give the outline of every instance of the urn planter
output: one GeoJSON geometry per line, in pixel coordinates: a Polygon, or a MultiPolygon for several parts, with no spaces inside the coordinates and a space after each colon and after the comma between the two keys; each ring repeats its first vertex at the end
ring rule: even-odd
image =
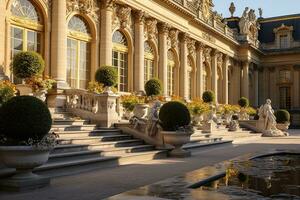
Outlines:
{"type": "Polygon", "coordinates": [[[46,100],[46,98],[47,90],[39,90],[35,92],[33,92],[33,96],[43,101],[44,103],[46,100]]]}
{"type": "Polygon", "coordinates": [[[48,149],[38,149],[31,146],[0,146],[0,158],[5,166],[9,168],[16,168],[16,174],[9,178],[0,182],[0,188],[4,190],[15,191],[19,191],[33,189],[43,187],[50,184],[50,179],[48,178],[42,177],[31,172],[36,168],[44,164],[48,161],[50,150],[48,149]]]}
{"type": "Polygon", "coordinates": [[[134,116],[138,118],[143,118],[148,115],[148,113],[149,105],[147,104],[136,104],[133,111],[134,116]]]}
{"type": "Polygon", "coordinates": [[[175,147],[169,154],[172,157],[187,157],[191,156],[191,152],[188,151],[183,149],[182,148],[183,145],[189,143],[190,141],[190,139],[191,133],[186,132],[174,131],[162,131],[163,136],[165,144],[169,144],[175,147]]]}

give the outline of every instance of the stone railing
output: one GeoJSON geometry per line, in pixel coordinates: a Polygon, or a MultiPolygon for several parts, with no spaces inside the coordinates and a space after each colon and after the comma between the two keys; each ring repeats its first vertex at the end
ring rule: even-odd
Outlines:
{"type": "Polygon", "coordinates": [[[114,123],[118,122],[118,102],[117,104],[118,95],[111,93],[107,93],[99,94],[91,93],[85,90],[73,89],[69,89],[65,91],[66,95],[66,109],[70,112],[79,117],[89,120],[94,123],[102,127],[111,127],[114,123]]]}

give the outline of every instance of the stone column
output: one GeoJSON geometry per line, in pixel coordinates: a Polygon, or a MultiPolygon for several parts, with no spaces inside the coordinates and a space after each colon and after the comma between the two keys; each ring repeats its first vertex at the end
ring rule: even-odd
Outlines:
{"type": "Polygon", "coordinates": [[[113,2],[115,1],[109,0],[102,0],[102,4],[100,13],[101,19],[100,18],[101,24],[100,39],[100,67],[103,66],[108,65],[112,65],[112,26],[113,6],[113,2]]]}
{"type": "Polygon", "coordinates": [[[257,65],[255,68],[254,66],[254,100],[253,105],[256,107],[260,106],[259,105],[259,73],[257,65]]]}
{"type": "Polygon", "coordinates": [[[180,41],[180,67],[179,80],[180,78],[179,85],[179,91],[180,96],[184,98],[185,99],[189,99],[188,94],[188,68],[187,57],[188,53],[187,46],[187,34],[185,33],[180,33],[179,37],[180,41]]]}
{"type": "Polygon", "coordinates": [[[241,92],[243,97],[245,97],[249,99],[249,64],[251,64],[247,61],[246,61],[242,63],[243,68],[242,79],[242,92],[241,92]]]}
{"type": "Polygon", "coordinates": [[[163,94],[164,96],[168,96],[167,86],[168,84],[167,75],[168,71],[167,66],[168,55],[167,54],[168,50],[167,43],[168,31],[168,27],[166,23],[159,23],[159,27],[158,25],[159,31],[159,79],[162,81],[163,85],[163,94]]]}
{"type": "Polygon", "coordinates": [[[66,5],[66,0],[53,0],[52,3],[52,32],[51,39],[52,37],[51,48],[51,74],[53,78],[57,81],[57,88],[61,89],[68,88],[68,86],[66,82],[67,77],[67,33],[66,10],[67,10],[66,5]]]}
{"type": "Polygon", "coordinates": [[[204,91],[203,80],[203,64],[204,60],[203,59],[203,55],[204,45],[201,43],[197,43],[196,46],[196,66],[197,70],[196,79],[196,97],[201,98],[204,91]]]}
{"type": "Polygon", "coordinates": [[[293,108],[299,108],[300,106],[300,101],[299,103],[300,98],[299,91],[300,93],[299,86],[300,84],[299,77],[300,79],[299,75],[299,71],[300,71],[299,67],[295,66],[294,65],[294,69],[293,86],[293,91],[294,89],[293,93],[294,99],[293,105],[292,103],[293,108]]]}
{"type": "Polygon", "coordinates": [[[228,76],[229,60],[229,56],[227,55],[224,56],[223,65],[223,81],[222,85],[223,83],[222,89],[223,87],[223,102],[221,103],[228,104],[229,100],[229,95],[228,97],[229,92],[228,83],[228,76]]]}
{"type": "Polygon", "coordinates": [[[4,80],[3,79],[7,80],[8,78],[5,74],[4,70],[5,60],[5,38],[7,38],[10,36],[5,37],[5,12],[6,14],[5,7],[5,0],[0,0],[0,25],[1,23],[0,30],[0,64],[0,80],[4,80]]]}
{"type": "Polygon", "coordinates": [[[144,13],[141,11],[137,11],[135,14],[135,41],[134,66],[134,78],[135,76],[134,85],[134,90],[137,91],[143,91],[145,82],[144,77],[144,29],[144,13]]]}
{"type": "Polygon", "coordinates": [[[276,80],[276,69],[275,67],[271,67],[267,69],[269,69],[269,98],[272,100],[272,104],[274,108],[280,107],[278,106],[279,102],[277,99],[277,94],[276,94],[277,89],[276,80]]]}
{"type": "Polygon", "coordinates": [[[218,55],[216,54],[220,53],[216,50],[213,50],[212,53],[212,61],[211,65],[213,66],[211,66],[212,72],[212,87],[211,87],[213,92],[215,93],[215,98],[217,102],[218,100],[218,80],[217,63],[218,55]]]}

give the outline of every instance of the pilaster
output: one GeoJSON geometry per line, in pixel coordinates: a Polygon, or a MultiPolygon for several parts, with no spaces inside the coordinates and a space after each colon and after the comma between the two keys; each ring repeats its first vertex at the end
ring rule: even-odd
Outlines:
{"type": "Polygon", "coordinates": [[[163,94],[164,96],[168,96],[167,85],[168,85],[167,74],[168,73],[167,68],[167,61],[168,57],[167,52],[168,52],[167,45],[168,29],[168,25],[165,23],[160,23],[158,24],[159,36],[159,79],[162,81],[163,85],[163,94]]]}
{"type": "Polygon", "coordinates": [[[244,61],[242,64],[242,90],[241,92],[243,97],[245,97],[249,99],[249,64],[251,64],[247,61],[244,61]]]}
{"type": "Polygon", "coordinates": [[[67,75],[67,32],[66,13],[67,9],[66,4],[66,0],[53,0],[52,9],[52,29],[51,36],[52,40],[51,45],[51,67],[52,65],[51,73],[52,77],[57,81],[57,88],[59,89],[63,89],[68,88],[68,84],[66,83],[67,75]]]}
{"type": "Polygon", "coordinates": [[[204,45],[201,43],[197,43],[196,46],[196,69],[197,67],[196,76],[196,97],[201,98],[204,91],[203,80],[203,62],[204,62],[203,58],[204,45]]]}
{"type": "Polygon", "coordinates": [[[134,76],[135,78],[134,83],[134,87],[135,91],[143,91],[145,82],[144,77],[144,12],[138,10],[135,14],[135,45],[134,64],[134,76]]]}
{"type": "Polygon", "coordinates": [[[187,34],[185,33],[180,33],[179,37],[180,41],[180,71],[179,76],[180,82],[179,86],[180,96],[184,98],[185,99],[189,99],[188,94],[188,68],[187,57],[188,53],[187,46],[187,34]]]}
{"type": "Polygon", "coordinates": [[[211,68],[212,70],[212,90],[215,94],[215,98],[217,102],[218,100],[218,76],[217,72],[218,55],[216,54],[220,53],[216,50],[213,50],[212,53],[212,61],[211,65],[212,64],[211,68]]]}
{"type": "Polygon", "coordinates": [[[221,103],[228,104],[229,100],[229,96],[227,95],[229,95],[228,80],[228,76],[229,60],[229,56],[227,55],[224,56],[223,65],[223,86],[222,84],[223,92],[223,102],[221,103]]]}
{"type": "Polygon", "coordinates": [[[113,7],[114,1],[112,0],[102,0],[102,5],[100,13],[101,19],[101,24],[100,39],[100,66],[111,65],[112,65],[112,25],[113,7]]]}

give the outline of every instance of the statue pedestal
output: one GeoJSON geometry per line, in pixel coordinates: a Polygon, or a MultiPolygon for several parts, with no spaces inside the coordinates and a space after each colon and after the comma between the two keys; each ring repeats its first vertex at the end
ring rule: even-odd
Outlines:
{"type": "Polygon", "coordinates": [[[202,127],[202,133],[212,133],[213,131],[214,122],[205,122],[202,127]]]}

